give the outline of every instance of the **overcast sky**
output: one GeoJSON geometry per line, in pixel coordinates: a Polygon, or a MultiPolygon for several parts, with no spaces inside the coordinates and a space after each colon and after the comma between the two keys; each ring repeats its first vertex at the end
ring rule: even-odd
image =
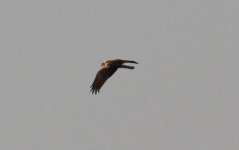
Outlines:
{"type": "Polygon", "coordinates": [[[72,0],[0,0],[0,129],[0,150],[134,150],[239,150],[239,56],[239,1],[232,0],[72,0]],[[139,61],[134,70],[119,69],[105,84],[98,95],[91,95],[90,88],[102,61],[117,58],[139,61]]]}

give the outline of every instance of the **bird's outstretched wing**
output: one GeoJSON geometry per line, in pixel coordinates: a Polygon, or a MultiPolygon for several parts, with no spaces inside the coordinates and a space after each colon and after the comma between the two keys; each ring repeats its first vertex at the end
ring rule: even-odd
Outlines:
{"type": "Polygon", "coordinates": [[[110,77],[116,72],[117,68],[101,68],[103,69],[99,70],[96,76],[92,85],[91,86],[91,90],[90,90],[92,93],[93,94],[95,93],[96,95],[98,91],[99,92],[100,89],[109,77],[110,77]]]}

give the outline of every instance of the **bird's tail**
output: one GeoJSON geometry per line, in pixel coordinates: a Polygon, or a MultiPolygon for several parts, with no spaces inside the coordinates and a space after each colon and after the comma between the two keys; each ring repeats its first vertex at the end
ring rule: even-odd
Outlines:
{"type": "Polygon", "coordinates": [[[120,68],[133,69],[135,68],[133,66],[121,65],[120,68]]]}
{"type": "Polygon", "coordinates": [[[129,60],[124,60],[124,63],[133,63],[138,64],[138,62],[129,60]]]}

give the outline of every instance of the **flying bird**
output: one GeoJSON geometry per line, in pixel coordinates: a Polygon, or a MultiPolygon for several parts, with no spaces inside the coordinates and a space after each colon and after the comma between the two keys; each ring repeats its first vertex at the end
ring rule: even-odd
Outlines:
{"type": "Polygon", "coordinates": [[[123,64],[126,63],[132,63],[137,64],[139,63],[134,61],[128,60],[114,59],[116,60],[112,60],[104,61],[105,62],[101,63],[101,67],[102,67],[98,72],[96,76],[92,85],[91,86],[91,90],[92,94],[97,94],[97,91],[99,94],[100,89],[106,81],[109,78],[116,72],[118,68],[134,69],[134,66],[128,66],[123,64]]]}

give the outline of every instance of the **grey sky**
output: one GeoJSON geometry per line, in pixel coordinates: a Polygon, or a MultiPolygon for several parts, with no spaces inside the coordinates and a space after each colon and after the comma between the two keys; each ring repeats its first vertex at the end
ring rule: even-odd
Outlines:
{"type": "Polygon", "coordinates": [[[0,0],[0,7],[0,117],[0,150],[67,150],[71,149],[94,150],[216,150],[239,150],[239,91],[239,58],[239,41],[239,2],[234,0],[138,0],[6,0],[0,0]],[[90,86],[102,61],[115,58],[135,60],[139,62],[134,71],[121,69],[111,78],[106,83],[98,95],[90,95],[90,86]]]}

